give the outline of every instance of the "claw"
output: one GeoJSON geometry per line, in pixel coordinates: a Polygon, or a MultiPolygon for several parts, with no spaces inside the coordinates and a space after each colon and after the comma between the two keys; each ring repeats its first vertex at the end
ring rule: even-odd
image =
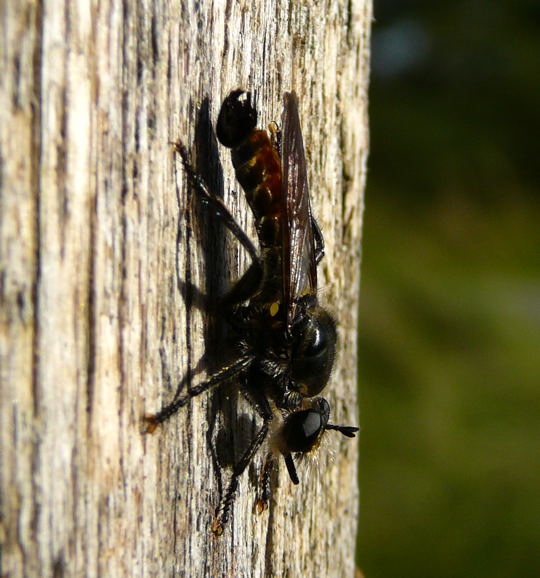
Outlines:
{"type": "Polygon", "coordinates": [[[212,526],[212,532],[216,537],[220,537],[223,533],[224,528],[222,523],[219,518],[216,518],[212,526]]]}
{"type": "Polygon", "coordinates": [[[156,418],[156,414],[146,414],[143,418],[143,434],[151,434],[155,431],[159,424],[156,418]]]}
{"type": "Polygon", "coordinates": [[[256,508],[257,514],[261,514],[266,510],[268,509],[268,503],[267,501],[263,499],[259,499],[256,503],[256,508]]]}

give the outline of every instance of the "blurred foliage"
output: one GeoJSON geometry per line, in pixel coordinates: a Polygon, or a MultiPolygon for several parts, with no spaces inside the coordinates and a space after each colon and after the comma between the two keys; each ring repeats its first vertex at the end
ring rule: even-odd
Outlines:
{"type": "Polygon", "coordinates": [[[375,0],[372,83],[370,93],[371,152],[367,191],[363,250],[360,341],[361,453],[361,503],[358,563],[367,578],[531,577],[540,575],[540,181],[540,168],[535,147],[540,131],[539,55],[540,51],[540,3],[524,0],[506,3],[484,0],[443,2],[375,0]]]}

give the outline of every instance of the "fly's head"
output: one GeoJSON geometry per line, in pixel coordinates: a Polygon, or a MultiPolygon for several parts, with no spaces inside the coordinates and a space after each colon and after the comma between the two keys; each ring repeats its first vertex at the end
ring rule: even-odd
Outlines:
{"type": "Polygon", "coordinates": [[[288,472],[292,482],[297,485],[299,481],[294,461],[293,454],[304,455],[316,450],[319,446],[323,435],[327,430],[338,431],[347,437],[352,438],[358,430],[358,427],[333,425],[329,423],[330,408],[328,403],[323,397],[318,397],[310,401],[310,407],[290,413],[285,418],[282,426],[276,435],[274,443],[278,450],[284,457],[288,472]]]}

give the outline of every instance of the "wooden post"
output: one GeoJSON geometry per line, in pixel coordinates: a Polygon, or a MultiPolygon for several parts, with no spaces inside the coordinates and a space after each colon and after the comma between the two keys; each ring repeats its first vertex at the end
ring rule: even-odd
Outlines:
{"type": "Polygon", "coordinates": [[[171,400],[183,375],[196,383],[220,363],[220,331],[205,312],[201,295],[216,295],[230,285],[246,266],[247,256],[217,222],[192,206],[184,173],[169,143],[181,137],[195,162],[249,232],[252,222],[226,150],[217,146],[212,130],[220,103],[229,90],[240,86],[254,91],[261,125],[280,120],[283,91],[298,92],[314,211],[325,235],[326,256],[320,268],[321,302],[328,304],[339,322],[340,346],[335,371],[325,394],[332,406],[332,421],[356,426],[356,347],[361,217],[367,143],[367,90],[371,4],[369,0],[165,1],[114,2],[5,0],[1,7],[0,238],[0,324],[1,576],[352,576],[358,509],[357,472],[358,441],[333,436],[334,459],[321,447],[318,467],[300,469],[301,485],[293,487],[282,464],[268,512],[253,514],[257,468],[243,475],[232,519],[221,539],[209,534],[214,512],[230,474],[230,464],[259,422],[233,389],[198,397],[150,437],[141,435],[140,417],[171,400]]]}

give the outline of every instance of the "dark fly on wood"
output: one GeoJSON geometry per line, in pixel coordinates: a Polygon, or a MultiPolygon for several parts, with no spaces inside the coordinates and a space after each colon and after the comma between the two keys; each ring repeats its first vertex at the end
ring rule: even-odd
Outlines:
{"type": "Polygon", "coordinates": [[[145,415],[145,429],[149,433],[188,403],[195,396],[234,380],[262,422],[259,430],[240,459],[234,466],[230,482],[221,500],[212,529],[215,535],[221,535],[230,515],[240,477],[269,436],[271,423],[279,425],[273,429],[264,468],[257,508],[260,513],[267,507],[270,489],[270,474],[279,455],[283,456],[291,481],[295,484],[299,483],[293,456],[306,454],[317,448],[325,431],[334,430],[353,438],[358,427],[329,424],[330,408],[328,402],[319,395],[327,384],[333,366],[337,341],[336,326],[330,314],[319,305],[317,291],[317,266],[324,254],[323,236],[312,214],[308,188],[306,162],[298,109],[298,100],[295,92],[285,93],[281,132],[275,128],[271,133],[256,128],[257,112],[251,102],[251,93],[236,89],[230,93],[222,104],[216,127],[217,139],[231,151],[236,177],[243,189],[254,216],[259,245],[257,249],[220,199],[209,190],[203,178],[194,171],[181,141],[175,144],[192,187],[202,200],[221,220],[250,255],[252,263],[247,272],[220,301],[220,306],[236,337],[237,358],[154,414],[145,415]]]}

